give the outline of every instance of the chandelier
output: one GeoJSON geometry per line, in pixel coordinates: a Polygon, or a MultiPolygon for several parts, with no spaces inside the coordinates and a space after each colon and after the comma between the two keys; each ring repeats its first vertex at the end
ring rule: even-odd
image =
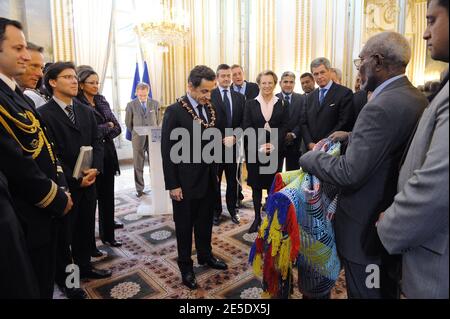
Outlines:
{"type": "Polygon", "coordinates": [[[190,30],[188,15],[182,9],[173,7],[169,8],[161,3],[158,8],[152,8],[152,14],[147,15],[145,20],[135,26],[135,31],[139,33],[141,37],[150,42],[155,44],[159,47],[167,47],[170,45],[175,45],[182,44],[190,30]]]}

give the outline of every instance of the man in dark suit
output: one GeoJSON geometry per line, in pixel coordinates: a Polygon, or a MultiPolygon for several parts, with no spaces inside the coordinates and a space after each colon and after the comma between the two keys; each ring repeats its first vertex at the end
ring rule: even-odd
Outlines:
{"type": "Polygon", "coordinates": [[[361,111],[354,127],[345,155],[335,157],[319,151],[309,152],[301,157],[300,164],[306,171],[316,176],[323,181],[340,187],[339,200],[334,222],[334,227],[337,247],[345,272],[349,298],[398,298],[397,275],[398,265],[397,258],[391,258],[383,248],[376,232],[375,224],[380,213],[390,206],[395,196],[400,160],[411,134],[427,103],[426,99],[409,81],[404,73],[411,56],[411,50],[407,39],[397,32],[383,32],[369,39],[355,63],[361,74],[362,89],[373,92],[372,98],[361,111]]]}
{"type": "Polygon", "coordinates": [[[223,143],[223,161],[218,166],[219,187],[218,192],[216,209],[213,221],[214,225],[219,225],[222,212],[222,205],[220,183],[222,179],[223,172],[225,172],[227,185],[226,198],[227,209],[230,214],[232,223],[239,224],[240,218],[236,210],[236,206],[238,197],[238,178],[237,180],[239,148],[236,144],[240,138],[240,134],[236,135],[233,130],[241,128],[244,111],[245,97],[230,88],[232,81],[232,73],[229,65],[223,64],[218,66],[217,71],[217,79],[218,87],[211,92],[211,104],[216,108],[218,127],[222,131],[223,143]],[[231,162],[226,162],[225,152],[232,152],[231,162]]]}
{"type": "Polygon", "coordinates": [[[46,104],[39,108],[39,112],[46,123],[56,143],[58,156],[61,160],[67,182],[74,201],[74,206],[70,215],[64,221],[61,237],[58,243],[59,256],[57,264],[57,271],[56,282],[70,298],[85,298],[84,291],[69,289],[65,284],[65,270],[67,265],[72,264],[71,258],[79,268],[81,278],[105,278],[111,276],[111,271],[97,269],[91,266],[90,258],[92,249],[91,242],[94,235],[96,200],[95,180],[97,175],[102,171],[103,153],[102,147],[98,137],[97,126],[94,113],[89,107],[80,103],[75,98],[78,91],[78,82],[73,63],[69,62],[58,62],[49,67],[44,77],[44,82],[47,89],[52,95],[52,99],[46,104]],[[92,168],[83,172],[83,177],[77,178],[73,177],[73,172],[80,150],[80,146],[93,146],[93,161],[92,168]]]}
{"type": "Polygon", "coordinates": [[[303,73],[300,77],[300,80],[303,92],[304,92],[303,96],[306,97],[315,90],[315,82],[314,78],[312,74],[308,72],[305,72],[307,73],[303,73]]]}
{"type": "MultiPolygon", "coordinates": [[[[0,137],[0,168],[8,180],[10,193],[17,210],[21,222],[24,227],[25,237],[29,255],[38,284],[39,298],[52,298],[54,283],[54,267],[56,255],[57,231],[57,218],[67,213],[72,207],[71,196],[58,186],[58,169],[56,154],[53,146],[41,119],[36,112],[32,101],[25,97],[15,83],[14,78],[24,73],[26,68],[26,63],[30,58],[20,23],[0,17],[0,137]]],[[[2,245],[10,245],[5,241],[2,245]]]]}
{"type": "Polygon", "coordinates": [[[301,117],[305,99],[302,95],[294,92],[296,77],[294,73],[289,71],[283,73],[281,77],[280,84],[282,91],[281,93],[277,94],[277,97],[286,101],[287,108],[289,113],[289,120],[287,133],[285,137],[283,156],[286,160],[286,170],[289,171],[298,170],[300,167],[298,162],[301,155],[300,145],[301,137],[301,117]]]}
{"type": "MultiPolygon", "coordinates": [[[[243,67],[237,64],[231,65],[232,77],[232,82],[231,88],[236,92],[244,95],[246,100],[251,100],[256,98],[259,94],[259,86],[255,83],[246,81],[244,72],[243,67]]],[[[244,198],[241,185],[239,183],[239,194],[238,203],[237,207],[241,207],[241,202],[244,198]]],[[[238,169],[238,175],[240,182],[241,180],[242,168],[242,164],[239,164],[238,169]]]]}
{"type": "Polygon", "coordinates": [[[331,65],[328,59],[324,58],[317,58],[311,64],[311,70],[319,89],[317,89],[307,97],[306,105],[302,119],[302,133],[306,149],[311,151],[315,144],[335,131],[349,131],[353,117],[353,104],[352,102],[353,94],[351,90],[345,87],[335,83],[331,79],[331,65]]]}
{"type": "MultiPolygon", "coordinates": [[[[169,106],[165,112],[162,127],[161,151],[163,162],[163,169],[166,189],[170,191],[173,205],[173,212],[177,238],[178,258],[177,262],[181,272],[183,284],[192,289],[197,289],[197,284],[193,270],[193,263],[191,258],[192,248],[192,230],[194,234],[198,261],[200,265],[207,265],[212,268],[226,270],[228,265],[213,256],[211,242],[213,219],[218,182],[217,173],[217,164],[204,158],[198,158],[202,153],[209,140],[202,140],[202,135],[207,128],[216,128],[216,111],[210,103],[211,92],[215,87],[216,76],[213,70],[205,66],[196,66],[190,73],[188,80],[188,93],[174,104],[169,106]],[[177,134],[175,139],[169,137],[177,131],[182,135],[177,134]]],[[[221,143],[220,131],[218,133],[220,137],[215,143],[221,143]]]]}
{"type": "Polygon", "coordinates": [[[231,66],[232,76],[232,81],[233,83],[231,87],[235,92],[240,93],[245,96],[247,100],[253,99],[257,97],[259,93],[259,87],[256,83],[245,81],[245,75],[243,69],[240,65],[234,64],[236,65],[231,66]]]}

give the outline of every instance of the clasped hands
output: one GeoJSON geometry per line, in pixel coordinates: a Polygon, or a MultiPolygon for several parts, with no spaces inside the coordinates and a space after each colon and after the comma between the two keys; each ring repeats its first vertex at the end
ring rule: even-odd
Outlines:
{"type": "Polygon", "coordinates": [[[89,169],[84,171],[83,170],[84,177],[82,178],[81,187],[81,188],[85,188],[90,186],[94,184],[96,180],[96,177],[99,173],[97,169],[89,169]]]}
{"type": "Polygon", "coordinates": [[[183,199],[183,193],[181,188],[177,188],[177,189],[170,190],[170,195],[171,199],[176,201],[181,202],[183,199]]]}
{"type": "Polygon", "coordinates": [[[225,137],[223,140],[223,144],[227,147],[233,147],[236,143],[236,137],[234,136],[228,136],[230,137],[225,137]]]}

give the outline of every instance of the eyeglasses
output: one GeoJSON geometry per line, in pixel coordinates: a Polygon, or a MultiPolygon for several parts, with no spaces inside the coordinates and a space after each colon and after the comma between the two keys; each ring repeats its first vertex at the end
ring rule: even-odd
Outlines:
{"type": "Polygon", "coordinates": [[[84,84],[95,85],[99,85],[99,82],[97,81],[93,81],[91,82],[84,82],[84,84]]]}
{"type": "MultiPolygon", "coordinates": [[[[365,59],[363,58],[357,58],[359,59],[354,59],[354,64],[358,71],[362,64],[365,59]]],[[[374,54],[369,57],[370,58],[374,57],[378,58],[380,64],[384,57],[384,56],[380,54],[376,53],[378,54],[374,54]]]]}
{"type": "Polygon", "coordinates": [[[76,79],[74,80],[78,81],[78,77],[75,75],[61,75],[63,76],[58,76],[58,78],[63,78],[67,80],[71,80],[76,79]]]}

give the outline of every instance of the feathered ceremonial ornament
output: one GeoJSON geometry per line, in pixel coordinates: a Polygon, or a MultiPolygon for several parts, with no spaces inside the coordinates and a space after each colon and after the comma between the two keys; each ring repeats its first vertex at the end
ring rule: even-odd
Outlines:
{"type": "MultiPolygon", "coordinates": [[[[255,275],[262,277],[263,288],[264,292],[262,298],[289,298],[292,291],[292,270],[297,265],[299,289],[301,293],[311,298],[323,296],[329,293],[337,280],[340,270],[340,262],[338,258],[333,230],[331,221],[336,210],[337,198],[337,188],[319,181],[316,177],[301,170],[277,174],[272,185],[266,207],[266,215],[258,231],[257,237],[250,251],[249,261],[253,268],[255,275]]],[[[315,150],[320,150],[335,156],[340,156],[340,143],[334,143],[329,139],[325,139],[316,144],[315,150]]]]}

